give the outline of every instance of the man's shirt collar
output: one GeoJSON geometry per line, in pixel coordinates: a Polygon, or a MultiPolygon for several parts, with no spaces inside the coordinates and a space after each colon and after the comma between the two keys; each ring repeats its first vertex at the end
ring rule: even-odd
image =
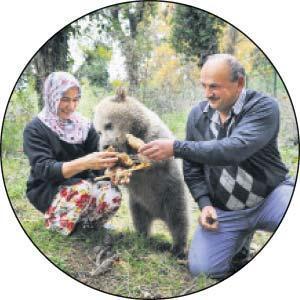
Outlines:
{"type": "MultiPolygon", "coordinates": [[[[246,96],[246,89],[243,89],[240,94],[237,100],[231,109],[228,117],[229,119],[232,115],[232,113],[236,115],[237,115],[240,113],[245,102],[246,96]]],[[[208,113],[210,120],[220,125],[219,112],[211,108],[209,102],[208,102],[203,111],[204,113],[208,113]]]]}
{"type": "Polygon", "coordinates": [[[246,89],[243,89],[240,94],[237,100],[233,106],[231,110],[236,115],[238,115],[240,113],[245,102],[246,96],[246,89]]]}

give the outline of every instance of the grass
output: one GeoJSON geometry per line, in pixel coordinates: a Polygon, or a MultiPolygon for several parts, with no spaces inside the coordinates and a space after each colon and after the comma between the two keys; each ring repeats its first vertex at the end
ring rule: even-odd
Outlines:
{"type": "Polygon", "coordinates": [[[164,223],[157,221],[153,223],[152,239],[147,239],[139,235],[134,231],[129,212],[126,190],[123,189],[124,201],[116,216],[109,222],[114,228],[111,233],[114,240],[113,251],[117,253],[120,258],[111,270],[103,276],[95,277],[81,277],[82,273],[92,271],[93,248],[102,243],[104,231],[79,231],[68,237],[64,237],[58,234],[45,229],[42,214],[35,210],[25,197],[25,190],[29,167],[27,160],[22,154],[16,157],[8,156],[3,158],[2,164],[5,183],[11,204],[22,226],[32,241],[43,254],[59,268],[76,279],[81,281],[94,288],[113,294],[136,298],[170,297],[180,295],[188,288],[188,292],[197,291],[215,283],[203,277],[193,279],[188,272],[186,266],[179,264],[169,252],[163,252],[158,249],[163,242],[172,241],[164,223]]]}
{"type": "Polygon", "coordinates": [[[298,160],[299,155],[298,150],[298,145],[288,147],[284,146],[283,145],[280,149],[280,153],[283,161],[284,161],[290,172],[288,173],[294,177],[296,177],[297,172],[298,160]]]}
{"type": "Polygon", "coordinates": [[[183,140],[185,137],[185,128],[188,115],[188,112],[186,111],[180,111],[182,112],[178,112],[168,113],[161,116],[162,120],[167,124],[169,128],[174,134],[177,138],[183,140]]]}
{"type": "Polygon", "coordinates": [[[67,257],[69,251],[68,244],[63,237],[45,229],[43,219],[41,214],[31,206],[25,196],[26,182],[28,175],[29,166],[26,158],[21,155],[17,157],[6,157],[2,160],[3,166],[2,164],[5,183],[11,204],[22,226],[35,245],[56,265],[61,269],[65,271],[66,267],[64,257],[67,257]]]}
{"type": "Polygon", "coordinates": [[[64,237],[53,232],[49,232],[44,226],[44,223],[42,219],[34,221],[27,220],[22,222],[23,227],[33,242],[37,247],[37,248],[41,250],[43,254],[53,262],[56,266],[65,271],[69,270],[67,263],[67,258],[70,253],[70,247],[71,245],[70,240],[64,238],[64,237]]]}
{"type": "MultiPolygon", "coordinates": [[[[35,245],[58,267],[76,279],[96,289],[117,295],[135,298],[156,298],[177,296],[187,293],[198,291],[215,283],[214,281],[202,276],[195,279],[191,277],[185,265],[181,265],[169,253],[157,250],[163,242],[172,241],[165,225],[161,222],[157,221],[153,224],[151,241],[139,235],[134,231],[129,212],[126,190],[123,190],[124,200],[120,209],[110,223],[114,228],[111,233],[114,240],[113,249],[119,256],[119,260],[107,274],[96,277],[87,276],[88,272],[92,270],[95,257],[93,250],[95,246],[101,244],[105,233],[103,230],[86,232],[80,231],[68,237],[64,237],[58,234],[45,230],[43,222],[43,216],[32,207],[25,197],[25,190],[29,169],[27,159],[23,155],[7,156],[2,158],[2,166],[7,191],[13,208],[22,226],[35,245]]],[[[179,139],[183,139],[187,113],[181,112],[170,114],[165,114],[162,118],[179,139]]],[[[298,159],[298,152],[296,147],[282,147],[281,154],[284,161],[291,169],[291,174],[295,176],[298,159]]],[[[189,236],[190,240],[197,222],[199,211],[193,200],[188,198],[191,212],[190,217],[191,226],[189,236]]],[[[256,232],[254,239],[255,243],[260,247],[264,245],[271,235],[263,232],[256,232]]]]}

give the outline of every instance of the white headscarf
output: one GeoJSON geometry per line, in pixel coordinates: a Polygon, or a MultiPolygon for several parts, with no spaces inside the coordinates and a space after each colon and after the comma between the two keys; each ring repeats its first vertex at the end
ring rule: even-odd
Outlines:
{"type": "Polygon", "coordinates": [[[84,142],[87,137],[91,124],[88,120],[76,112],[72,113],[69,119],[65,120],[60,119],[58,115],[58,107],[61,99],[67,90],[73,87],[77,87],[80,95],[81,91],[80,84],[74,76],[66,72],[52,72],[47,78],[44,83],[43,97],[44,103],[44,107],[37,117],[48,127],[59,136],[59,139],[72,144],[79,144],[84,142]]]}

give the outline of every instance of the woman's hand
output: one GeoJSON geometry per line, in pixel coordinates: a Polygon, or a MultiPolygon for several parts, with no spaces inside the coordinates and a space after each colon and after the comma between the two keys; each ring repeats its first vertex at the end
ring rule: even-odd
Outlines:
{"type": "Polygon", "coordinates": [[[107,168],[111,168],[115,165],[118,160],[117,155],[116,157],[116,152],[94,152],[92,153],[87,155],[83,157],[82,158],[86,167],[86,169],[98,170],[107,168]]]}
{"type": "Polygon", "coordinates": [[[62,171],[64,178],[69,178],[81,172],[89,169],[94,170],[98,170],[108,168],[110,168],[114,166],[118,160],[116,156],[116,152],[94,152],[92,153],[87,155],[71,161],[63,163],[62,167],[62,171]]]}

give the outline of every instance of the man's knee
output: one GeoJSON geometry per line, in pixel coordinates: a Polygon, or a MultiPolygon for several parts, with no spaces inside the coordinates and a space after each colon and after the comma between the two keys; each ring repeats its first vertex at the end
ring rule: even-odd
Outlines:
{"type": "Polygon", "coordinates": [[[282,184],[275,189],[266,199],[264,203],[258,216],[257,228],[268,231],[273,232],[277,229],[288,207],[294,187],[289,184],[282,184]]]}
{"type": "Polygon", "coordinates": [[[207,261],[196,259],[189,255],[188,261],[188,265],[190,273],[194,276],[197,276],[201,274],[206,275],[208,275],[210,272],[209,262],[208,264],[207,261]]]}
{"type": "Polygon", "coordinates": [[[194,276],[203,275],[208,276],[214,278],[222,278],[228,274],[230,269],[229,259],[228,261],[226,258],[222,259],[216,259],[218,256],[215,257],[207,255],[207,256],[203,255],[199,255],[200,253],[199,252],[195,253],[194,251],[190,251],[189,253],[188,260],[188,265],[190,273],[194,276]]]}

